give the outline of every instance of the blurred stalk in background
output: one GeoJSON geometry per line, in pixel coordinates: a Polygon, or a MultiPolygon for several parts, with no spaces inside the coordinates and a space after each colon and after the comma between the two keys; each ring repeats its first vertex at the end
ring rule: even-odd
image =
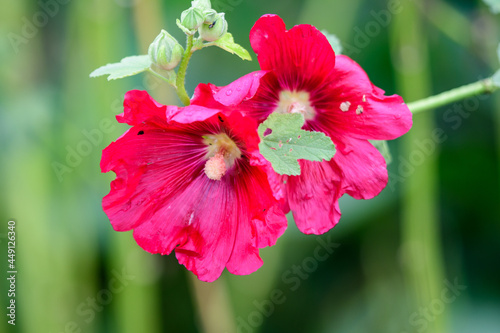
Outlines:
{"type": "MultiPolygon", "coordinates": [[[[423,152],[418,142],[430,142],[437,144],[432,138],[435,127],[433,111],[415,115],[412,130],[402,138],[403,144],[401,155],[412,164],[407,171],[411,174],[403,185],[402,226],[402,267],[406,277],[410,300],[409,308],[416,312],[423,308],[429,308],[435,300],[440,300],[444,277],[438,216],[437,153],[423,152]]],[[[396,73],[397,92],[404,97],[406,102],[417,100],[431,95],[431,78],[426,37],[421,21],[421,14],[417,4],[408,1],[403,12],[396,17],[391,28],[392,34],[392,50],[396,73]]],[[[422,315],[409,319],[409,324],[424,332],[448,332],[446,323],[447,311],[434,315],[431,308],[431,319],[422,315]]]]}

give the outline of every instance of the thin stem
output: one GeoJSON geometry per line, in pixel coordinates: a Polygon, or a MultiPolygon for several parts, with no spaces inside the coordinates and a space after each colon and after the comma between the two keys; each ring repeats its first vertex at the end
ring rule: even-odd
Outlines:
{"type": "Polygon", "coordinates": [[[190,104],[190,99],[185,88],[185,78],[188,65],[190,59],[192,54],[193,42],[193,35],[189,35],[187,38],[186,48],[177,74],[176,84],[177,88],[177,93],[182,103],[186,106],[190,104]]]}
{"type": "Polygon", "coordinates": [[[409,103],[408,106],[412,113],[418,113],[424,111],[430,110],[474,96],[482,94],[491,93],[499,89],[494,84],[492,78],[488,78],[476,82],[441,93],[437,95],[409,103]]]}

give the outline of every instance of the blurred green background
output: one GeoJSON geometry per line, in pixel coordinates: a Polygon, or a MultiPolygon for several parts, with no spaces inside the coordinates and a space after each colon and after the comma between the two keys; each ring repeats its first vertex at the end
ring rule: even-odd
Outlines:
{"type": "MultiPolygon", "coordinates": [[[[185,38],[174,22],[190,1],[130,0],[18,0],[3,3],[0,15],[0,93],[1,191],[0,196],[1,332],[374,332],[500,332],[500,166],[500,94],[483,96],[414,116],[414,128],[404,137],[389,143],[393,157],[389,184],[379,197],[365,202],[343,197],[340,204],[343,215],[339,224],[327,234],[319,236],[300,234],[290,217],[290,226],[274,247],[261,250],[265,266],[250,276],[234,276],[226,272],[213,284],[200,283],[171,256],[152,255],[139,249],[130,233],[114,232],[100,205],[115,174],[100,174],[99,163],[102,149],[127,129],[113,119],[120,110],[125,91],[146,88],[160,103],[179,104],[172,89],[147,74],[108,83],[104,78],[88,79],[93,69],[131,54],[145,54],[149,44],[163,27],[181,41],[185,38]],[[16,220],[16,326],[7,325],[7,221],[16,220]]],[[[263,13],[278,13],[289,27],[307,22],[338,36],[344,44],[345,52],[361,64],[375,84],[391,94],[398,93],[408,102],[492,75],[499,66],[495,51],[500,39],[500,16],[490,13],[482,1],[459,1],[363,0],[339,1],[305,0],[273,1],[213,0],[214,9],[225,12],[234,40],[250,50],[248,35],[253,24],[263,13]]],[[[217,48],[210,48],[194,54],[188,71],[187,89],[190,94],[199,81],[223,85],[259,67],[257,61],[246,62],[217,48]]]]}

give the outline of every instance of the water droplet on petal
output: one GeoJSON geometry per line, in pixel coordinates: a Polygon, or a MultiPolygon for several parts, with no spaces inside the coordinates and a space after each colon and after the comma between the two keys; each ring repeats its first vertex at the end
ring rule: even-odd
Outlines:
{"type": "Polygon", "coordinates": [[[232,94],[232,90],[230,89],[226,91],[226,95],[229,96],[232,94]]]}

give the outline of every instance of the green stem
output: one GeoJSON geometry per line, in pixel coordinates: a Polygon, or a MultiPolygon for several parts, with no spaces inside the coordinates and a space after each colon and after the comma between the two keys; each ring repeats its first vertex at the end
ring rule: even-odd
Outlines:
{"type": "Polygon", "coordinates": [[[185,78],[188,65],[190,59],[192,55],[193,41],[193,35],[189,35],[187,38],[186,48],[177,74],[176,84],[177,88],[177,93],[182,103],[187,107],[190,103],[190,99],[185,88],[185,78]]]}
{"type": "Polygon", "coordinates": [[[408,103],[408,106],[412,113],[418,113],[424,111],[430,110],[474,96],[493,92],[498,89],[493,82],[492,78],[489,78],[444,92],[437,95],[422,99],[414,102],[408,103]]]}

